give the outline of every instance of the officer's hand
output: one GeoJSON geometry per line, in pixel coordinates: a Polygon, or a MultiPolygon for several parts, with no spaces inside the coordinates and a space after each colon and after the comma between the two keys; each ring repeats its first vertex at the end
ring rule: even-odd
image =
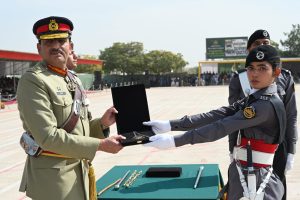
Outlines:
{"type": "Polygon", "coordinates": [[[127,139],[124,136],[120,135],[114,135],[116,136],[112,136],[105,139],[100,140],[99,146],[98,147],[98,151],[103,151],[108,153],[112,153],[114,154],[119,152],[123,147],[120,142],[120,140],[127,139]]]}
{"type": "Polygon", "coordinates": [[[175,147],[175,143],[173,135],[167,134],[162,134],[164,135],[159,135],[151,136],[149,139],[151,142],[144,144],[144,146],[149,147],[154,147],[158,149],[166,149],[170,148],[175,147]]]}
{"type": "Polygon", "coordinates": [[[152,127],[152,131],[157,134],[162,133],[168,132],[172,130],[171,129],[170,121],[156,120],[152,121],[143,122],[143,125],[150,126],[152,127]]]}
{"type": "Polygon", "coordinates": [[[101,118],[101,124],[107,127],[108,127],[114,123],[115,123],[115,114],[119,113],[118,112],[114,107],[110,107],[110,108],[106,110],[106,111],[101,118]]]}
{"type": "Polygon", "coordinates": [[[288,153],[286,165],[285,169],[285,173],[286,173],[293,168],[294,162],[294,154],[288,153]]]}

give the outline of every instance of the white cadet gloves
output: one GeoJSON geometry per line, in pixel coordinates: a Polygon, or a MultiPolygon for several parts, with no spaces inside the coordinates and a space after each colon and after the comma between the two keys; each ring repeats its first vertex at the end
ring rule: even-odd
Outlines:
{"type": "Polygon", "coordinates": [[[286,165],[285,169],[285,173],[293,168],[294,162],[294,154],[288,153],[286,165]]]}
{"type": "Polygon", "coordinates": [[[155,135],[150,137],[149,139],[151,142],[144,144],[144,146],[149,147],[154,147],[158,149],[167,149],[175,147],[175,145],[174,136],[169,134],[161,134],[159,135],[155,135]]]}
{"type": "MultiPolygon", "coordinates": [[[[160,135],[155,135],[149,138],[149,140],[152,142],[144,144],[144,146],[149,147],[154,147],[158,149],[166,149],[170,148],[175,147],[175,143],[174,138],[172,135],[168,134],[164,134],[160,135]]],[[[170,121],[156,120],[152,121],[144,122],[142,123],[147,126],[151,126],[152,130],[155,134],[165,133],[171,131],[171,128],[170,121]]]]}
{"type": "Polygon", "coordinates": [[[171,128],[170,121],[156,120],[152,121],[143,122],[143,125],[150,126],[151,126],[152,130],[155,134],[158,134],[167,132],[171,131],[171,128]]]}

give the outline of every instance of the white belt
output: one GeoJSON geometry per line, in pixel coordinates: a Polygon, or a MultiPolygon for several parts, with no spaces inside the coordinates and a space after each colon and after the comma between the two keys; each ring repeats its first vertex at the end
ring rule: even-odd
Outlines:
{"type": "MultiPolygon", "coordinates": [[[[254,163],[266,165],[272,165],[273,163],[274,153],[269,153],[261,152],[253,150],[252,151],[252,162],[254,163]]],[[[235,147],[234,148],[233,155],[236,160],[241,160],[247,162],[247,151],[245,148],[235,147]]]]}
{"type": "Polygon", "coordinates": [[[269,181],[270,178],[273,172],[273,168],[271,166],[269,169],[267,174],[261,183],[258,189],[255,193],[256,194],[250,194],[250,192],[246,182],[244,174],[243,174],[241,169],[236,163],[237,170],[239,174],[240,180],[242,186],[244,191],[243,194],[245,198],[240,198],[240,200],[244,199],[247,200],[253,200],[251,199],[258,200],[263,200],[264,196],[264,190],[269,181]]]}

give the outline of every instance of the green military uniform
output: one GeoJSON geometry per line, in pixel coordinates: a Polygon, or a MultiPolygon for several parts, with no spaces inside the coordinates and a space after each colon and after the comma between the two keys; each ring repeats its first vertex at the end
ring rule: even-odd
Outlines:
{"type": "Polygon", "coordinates": [[[88,199],[89,194],[88,185],[88,164],[87,160],[93,160],[99,145],[99,138],[104,138],[103,130],[100,124],[100,119],[89,120],[87,114],[87,107],[82,103],[79,119],[74,129],[71,133],[67,133],[64,129],[59,128],[66,120],[71,112],[72,105],[73,101],[71,93],[68,88],[65,77],[52,71],[47,68],[45,63],[39,63],[23,75],[19,83],[17,93],[18,107],[24,130],[30,133],[43,150],[54,152],[71,158],[64,158],[41,155],[37,157],[28,156],[26,162],[20,188],[22,192],[26,191],[26,195],[34,199],[52,200],[65,199],[79,200],[88,199]]]}

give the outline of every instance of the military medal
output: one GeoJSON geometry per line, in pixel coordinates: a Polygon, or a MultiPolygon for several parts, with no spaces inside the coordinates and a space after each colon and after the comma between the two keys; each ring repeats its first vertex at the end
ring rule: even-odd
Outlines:
{"type": "Polygon", "coordinates": [[[243,113],[245,117],[245,118],[250,119],[254,117],[255,117],[255,108],[252,106],[247,106],[249,107],[245,107],[243,111],[243,113]]]}
{"type": "Polygon", "coordinates": [[[76,85],[71,81],[67,83],[67,86],[70,91],[75,91],[76,87],[76,85]]]}

